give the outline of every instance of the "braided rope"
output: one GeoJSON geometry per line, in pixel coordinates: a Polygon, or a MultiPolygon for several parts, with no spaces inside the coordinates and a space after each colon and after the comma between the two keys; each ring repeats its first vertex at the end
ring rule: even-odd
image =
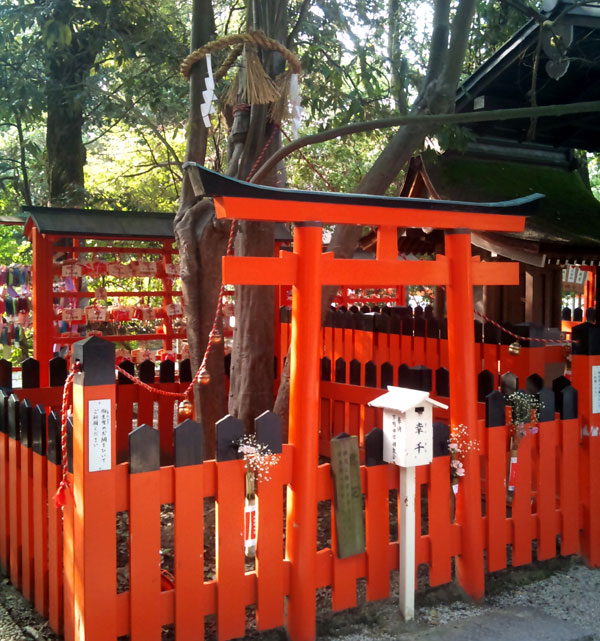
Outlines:
{"type": "Polygon", "coordinates": [[[561,345],[578,343],[577,341],[566,339],[548,339],[528,337],[521,336],[509,330],[490,318],[475,309],[475,314],[499,329],[508,335],[514,338],[518,341],[527,341],[561,345]]]}
{"type": "Polygon", "coordinates": [[[63,395],[61,409],[61,457],[62,477],[58,488],[54,498],[56,508],[64,507],[66,501],[66,493],[71,490],[68,478],[67,426],[68,418],[68,403],[69,393],[75,374],[81,370],[79,363],[75,363],[65,381],[63,389],[63,395]]]}
{"type": "MultiPolygon", "coordinates": [[[[188,80],[193,65],[207,55],[219,50],[235,45],[253,44],[261,47],[264,49],[275,51],[281,54],[289,65],[293,73],[301,73],[301,64],[299,58],[292,52],[276,40],[270,38],[260,31],[253,31],[245,33],[230,35],[208,43],[190,53],[183,61],[180,67],[181,73],[188,80]]],[[[229,61],[230,56],[225,60],[230,65],[223,71],[223,75],[233,63],[235,59],[229,61]]],[[[218,72],[221,73],[221,67],[218,72]]]]}

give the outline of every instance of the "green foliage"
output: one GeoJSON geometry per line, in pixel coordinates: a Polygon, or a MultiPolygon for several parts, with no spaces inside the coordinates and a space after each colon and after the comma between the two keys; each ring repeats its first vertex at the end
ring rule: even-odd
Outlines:
{"type": "Polygon", "coordinates": [[[0,265],[21,264],[30,264],[31,260],[31,246],[29,242],[23,235],[23,227],[20,225],[0,225],[0,265]]]}

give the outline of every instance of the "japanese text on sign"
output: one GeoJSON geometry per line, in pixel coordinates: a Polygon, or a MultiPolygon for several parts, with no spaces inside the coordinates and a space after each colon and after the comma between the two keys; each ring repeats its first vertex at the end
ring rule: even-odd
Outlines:
{"type": "Polygon", "coordinates": [[[592,413],[596,414],[600,413],[600,366],[592,366],[591,371],[592,369],[592,413]]]}
{"type": "Polygon", "coordinates": [[[103,471],[111,469],[111,404],[109,399],[89,400],[88,425],[89,453],[89,472],[103,471]]]}

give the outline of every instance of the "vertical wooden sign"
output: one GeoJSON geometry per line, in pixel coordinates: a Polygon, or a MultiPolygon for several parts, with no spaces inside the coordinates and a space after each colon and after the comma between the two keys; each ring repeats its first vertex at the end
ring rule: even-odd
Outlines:
{"type": "Polygon", "coordinates": [[[331,470],[333,478],[334,494],[334,507],[338,558],[345,558],[365,552],[365,527],[360,472],[360,464],[358,442],[356,435],[331,439],[331,470]]]}

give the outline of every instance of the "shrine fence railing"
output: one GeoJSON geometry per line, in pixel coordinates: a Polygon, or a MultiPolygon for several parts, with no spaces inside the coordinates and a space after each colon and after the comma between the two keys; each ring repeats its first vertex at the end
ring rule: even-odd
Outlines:
{"type": "MultiPolygon", "coordinates": [[[[118,411],[120,390],[138,387],[115,384],[114,377],[108,384],[76,390],[68,476],[73,489],[61,514],[52,501],[61,477],[60,419],[50,407],[23,399],[25,392],[5,393],[0,401],[0,562],[12,581],[67,641],[81,638],[110,641],[127,634],[132,641],[160,639],[163,626],[174,625],[177,641],[203,638],[205,626],[216,626],[220,641],[243,636],[249,627],[264,630],[284,625],[284,602],[290,595],[290,565],[285,556],[286,506],[284,488],[294,481],[293,448],[283,443],[279,462],[271,471],[271,480],[257,484],[258,521],[256,558],[246,558],[244,551],[245,464],[234,444],[244,431],[241,422],[227,416],[217,427],[217,460],[203,461],[202,426],[188,419],[174,428],[164,412],[155,428],[138,422],[134,430],[118,411]],[[87,471],[88,447],[81,408],[98,397],[117,400],[116,431],[128,430],[126,458],[96,473],[87,471]],[[161,465],[163,430],[171,431],[173,454],[172,465],[161,465]]],[[[488,572],[563,555],[582,553],[592,565],[600,566],[600,441],[597,428],[585,426],[577,411],[577,391],[565,384],[559,391],[542,388],[543,414],[536,434],[530,432],[520,441],[514,493],[507,495],[510,428],[504,396],[496,390],[487,397],[477,429],[481,467],[481,504],[471,508],[480,511],[488,572]]],[[[375,426],[364,435],[365,464],[360,467],[366,535],[366,551],[348,558],[338,559],[330,463],[319,465],[314,505],[319,517],[314,576],[307,577],[311,590],[331,588],[331,609],[337,611],[357,605],[360,585],[364,580],[366,600],[386,599],[393,591],[392,571],[398,567],[398,468],[382,462],[381,439],[375,426]]],[[[447,425],[438,420],[434,429],[434,461],[417,469],[416,570],[420,587],[442,585],[453,581],[453,557],[474,553],[463,544],[461,523],[454,514],[447,425]]],[[[277,452],[282,430],[272,414],[257,418],[259,439],[277,452]]]]}

